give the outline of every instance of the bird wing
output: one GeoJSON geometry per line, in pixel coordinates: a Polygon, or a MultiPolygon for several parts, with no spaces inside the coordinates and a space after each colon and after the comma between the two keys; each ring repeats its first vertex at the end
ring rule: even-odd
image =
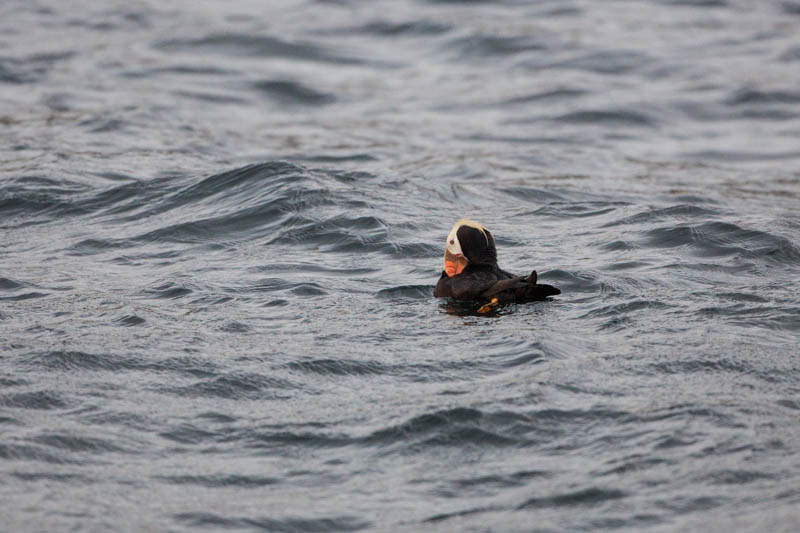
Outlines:
{"type": "Polygon", "coordinates": [[[550,285],[537,283],[537,274],[534,269],[529,276],[523,277],[514,277],[510,279],[498,281],[481,295],[486,298],[498,297],[502,300],[511,300],[519,302],[542,300],[550,296],[560,294],[560,290],[550,285]]]}
{"type": "Polygon", "coordinates": [[[451,278],[443,273],[433,292],[435,297],[450,297],[455,299],[464,301],[475,300],[482,298],[482,294],[496,283],[496,280],[481,280],[474,277],[466,276],[455,276],[451,278]]]}
{"type": "Polygon", "coordinates": [[[496,296],[504,291],[522,289],[528,285],[526,278],[522,276],[518,276],[508,279],[491,282],[491,286],[487,287],[485,291],[479,296],[486,298],[490,298],[496,296]]]}
{"type": "Polygon", "coordinates": [[[550,285],[538,284],[535,270],[528,276],[516,276],[509,279],[498,280],[494,279],[481,280],[466,276],[457,276],[450,278],[443,273],[434,291],[434,297],[450,297],[460,301],[487,300],[496,297],[501,300],[523,302],[544,299],[549,296],[560,294],[560,290],[550,285]]]}
{"type": "Polygon", "coordinates": [[[454,279],[451,280],[451,292],[453,298],[464,301],[481,299],[485,297],[485,292],[491,289],[498,281],[493,280],[481,281],[465,279],[454,279]]]}

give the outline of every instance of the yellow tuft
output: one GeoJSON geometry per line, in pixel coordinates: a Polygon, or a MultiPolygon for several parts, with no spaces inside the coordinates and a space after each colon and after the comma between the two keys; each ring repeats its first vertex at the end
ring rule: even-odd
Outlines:
{"type": "Polygon", "coordinates": [[[486,240],[487,246],[489,243],[489,239],[486,233],[487,230],[479,223],[467,218],[462,218],[456,222],[455,227],[459,227],[463,225],[471,227],[481,232],[486,240]]]}

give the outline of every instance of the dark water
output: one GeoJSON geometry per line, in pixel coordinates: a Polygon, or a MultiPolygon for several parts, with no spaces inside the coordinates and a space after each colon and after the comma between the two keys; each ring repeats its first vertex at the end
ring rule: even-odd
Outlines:
{"type": "Polygon", "coordinates": [[[800,4],[793,1],[508,1],[58,2],[7,0],[0,5],[0,520],[3,530],[532,531],[598,530],[795,531],[800,523],[800,302],[800,4]],[[505,308],[484,318],[432,298],[447,232],[464,214],[482,222],[496,234],[502,267],[523,274],[533,268],[564,293],[550,302],[505,308]]]}

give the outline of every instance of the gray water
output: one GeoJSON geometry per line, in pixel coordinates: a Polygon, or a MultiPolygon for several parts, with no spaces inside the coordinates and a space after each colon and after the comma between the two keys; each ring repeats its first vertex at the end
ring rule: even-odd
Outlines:
{"type": "Polygon", "coordinates": [[[0,523],[2,531],[215,530],[314,531],[796,531],[800,522],[800,214],[800,3],[793,1],[353,1],[203,2],[5,0],[0,6],[0,523]],[[483,222],[497,238],[501,267],[560,287],[563,294],[543,303],[505,306],[489,315],[433,298],[447,232],[462,215],[483,222]]]}

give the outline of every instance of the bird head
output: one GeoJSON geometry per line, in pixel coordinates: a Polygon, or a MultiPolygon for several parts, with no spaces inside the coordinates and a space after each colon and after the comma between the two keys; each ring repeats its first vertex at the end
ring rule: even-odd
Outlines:
{"type": "Polygon", "coordinates": [[[497,262],[495,241],[490,231],[478,223],[468,219],[463,218],[454,225],[447,238],[445,253],[445,271],[448,277],[452,277],[461,273],[468,264],[477,265],[491,265],[497,262]]]}

